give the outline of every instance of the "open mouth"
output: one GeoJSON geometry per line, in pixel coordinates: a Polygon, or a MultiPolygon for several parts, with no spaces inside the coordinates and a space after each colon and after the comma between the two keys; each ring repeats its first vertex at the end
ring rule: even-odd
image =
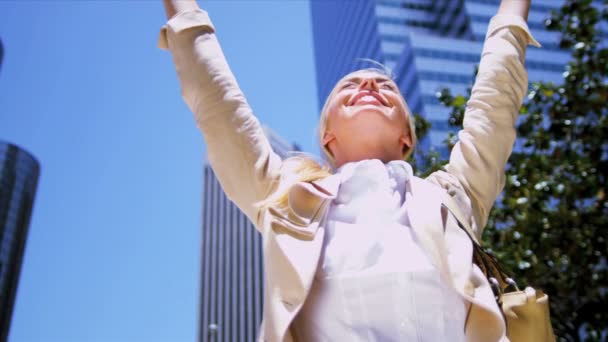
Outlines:
{"type": "Polygon", "coordinates": [[[363,105],[370,104],[377,105],[388,106],[387,100],[384,100],[380,94],[373,92],[359,92],[353,97],[349,103],[350,106],[357,105],[363,105]]]}

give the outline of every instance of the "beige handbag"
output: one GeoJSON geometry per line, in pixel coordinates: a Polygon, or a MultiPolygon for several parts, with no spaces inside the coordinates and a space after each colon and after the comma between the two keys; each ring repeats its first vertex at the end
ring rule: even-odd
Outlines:
{"type": "Polygon", "coordinates": [[[518,291],[503,293],[500,299],[502,303],[502,309],[507,322],[507,335],[510,340],[514,342],[527,341],[555,341],[550,319],[548,295],[539,290],[528,287],[522,291],[518,291]]]}
{"type": "Polygon", "coordinates": [[[460,228],[464,230],[472,241],[474,246],[473,261],[483,272],[494,289],[497,302],[502,311],[506,323],[508,339],[512,342],[551,342],[556,341],[550,319],[548,295],[531,287],[520,290],[514,280],[507,275],[501,268],[499,262],[491,255],[482,248],[474,233],[470,227],[461,222],[463,218],[453,199],[446,193],[443,203],[456,217],[460,228]]]}
{"type": "Polygon", "coordinates": [[[548,294],[530,287],[520,290],[514,280],[506,275],[495,258],[482,249],[479,243],[467,229],[460,225],[471,239],[474,245],[474,263],[483,271],[494,290],[498,304],[501,309],[506,322],[507,336],[511,342],[552,342],[556,340],[553,331],[550,319],[548,294]]]}

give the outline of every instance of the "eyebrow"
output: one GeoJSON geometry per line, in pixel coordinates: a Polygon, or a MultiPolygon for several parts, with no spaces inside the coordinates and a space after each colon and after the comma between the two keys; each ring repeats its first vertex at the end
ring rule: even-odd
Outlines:
{"type": "MultiPolygon", "coordinates": [[[[363,77],[353,76],[342,81],[345,82],[360,82],[362,78],[363,77]]],[[[384,77],[376,77],[375,80],[377,82],[389,82],[394,83],[390,78],[384,77]]]]}

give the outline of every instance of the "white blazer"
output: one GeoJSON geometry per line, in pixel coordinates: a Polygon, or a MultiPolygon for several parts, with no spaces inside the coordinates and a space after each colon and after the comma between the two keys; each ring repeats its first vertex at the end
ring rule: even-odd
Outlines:
{"type": "MultiPolygon", "coordinates": [[[[287,171],[281,160],[272,150],[257,119],[253,114],[227,64],[207,12],[199,9],[176,14],[160,31],[159,47],[171,51],[181,85],[183,98],[191,109],[206,141],[209,160],[225,192],[253,222],[263,237],[265,274],[264,313],[259,339],[266,341],[294,341],[290,325],[306,299],[314,277],[324,238],[324,221],[329,203],[336,195],[340,184],[338,178],[333,176],[311,183],[298,183],[289,190],[289,207],[260,211],[253,204],[272,194],[281,185],[287,171]]],[[[505,325],[489,284],[479,268],[472,263],[472,243],[457,223],[470,226],[480,238],[490,209],[505,183],[504,169],[515,139],[515,123],[528,83],[524,65],[525,51],[528,44],[539,45],[530,34],[526,22],[519,16],[497,15],[490,21],[477,77],[465,114],[463,128],[458,135],[459,141],[452,150],[448,166],[425,179],[415,178],[412,185],[413,198],[410,219],[413,230],[446,280],[471,304],[465,329],[469,341],[497,341],[506,339],[505,325]],[[454,199],[459,208],[448,210],[442,201],[446,193],[454,199]]]]}

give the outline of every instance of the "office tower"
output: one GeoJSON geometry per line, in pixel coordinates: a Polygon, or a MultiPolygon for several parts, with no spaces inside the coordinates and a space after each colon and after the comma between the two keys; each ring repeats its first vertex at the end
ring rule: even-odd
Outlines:
{"type": "MultiPolygon", "coordinates": [[[[361,62],[356,58],[369,58],[382,63],[392,70],[393,75],[412,111],[421,115],[432,124],[428,139],[422,142],[424,149],[430,145],[439,148],[450,131],[447,121],[450,111],[439,103],[435,94],[442,88],[449,88],[454,95],[460,94],[465,95],[473,82],[474,67],[479,61],[483,42],[489,20],[495,13],[501,0],[371,0],[367,1],[311,1],[318,93],[320,108],[337,81],[348,72],[364,67],[373,67],[370,63],[361,62]]],[[[560,33],[546,31],[543,24],[552,9],[558,9],[562,2],[558,0],[536,0],[532,2],[528,23],[535,38],[543,45],[542,49],[528,47],[526,61],[530,81],[560,81],[566,64],[570,56],[568,52],[559,50],[560,33]]]]}
{"type": "MultiPolygon", "coordinates": [[[[200,284],[199,341],[253,341],[257,335],[262,318],[263,292],[263,261],[261,236],[245,215],[226,196],[208,163],[205,164],[204,171],[203,192],[201,273],[200,284]]],[[[299,150],[296,146],[287,143],[265,126],[265,132],[274,151],[284,159],[289,151],[299,150]]]]}
{"type": "Polygon", "coordinates": [[[0,70],[1,70],[3,59],[4,50],[3,47],[2,41],[0,38],[0,70]]]}
{"type": "Polygon", "coordinates": [[[25,246],[39,175],[39,164],[31,154],[12,144],[0,141],[0,341],[6,341],[8,335],[25,246]]]}

